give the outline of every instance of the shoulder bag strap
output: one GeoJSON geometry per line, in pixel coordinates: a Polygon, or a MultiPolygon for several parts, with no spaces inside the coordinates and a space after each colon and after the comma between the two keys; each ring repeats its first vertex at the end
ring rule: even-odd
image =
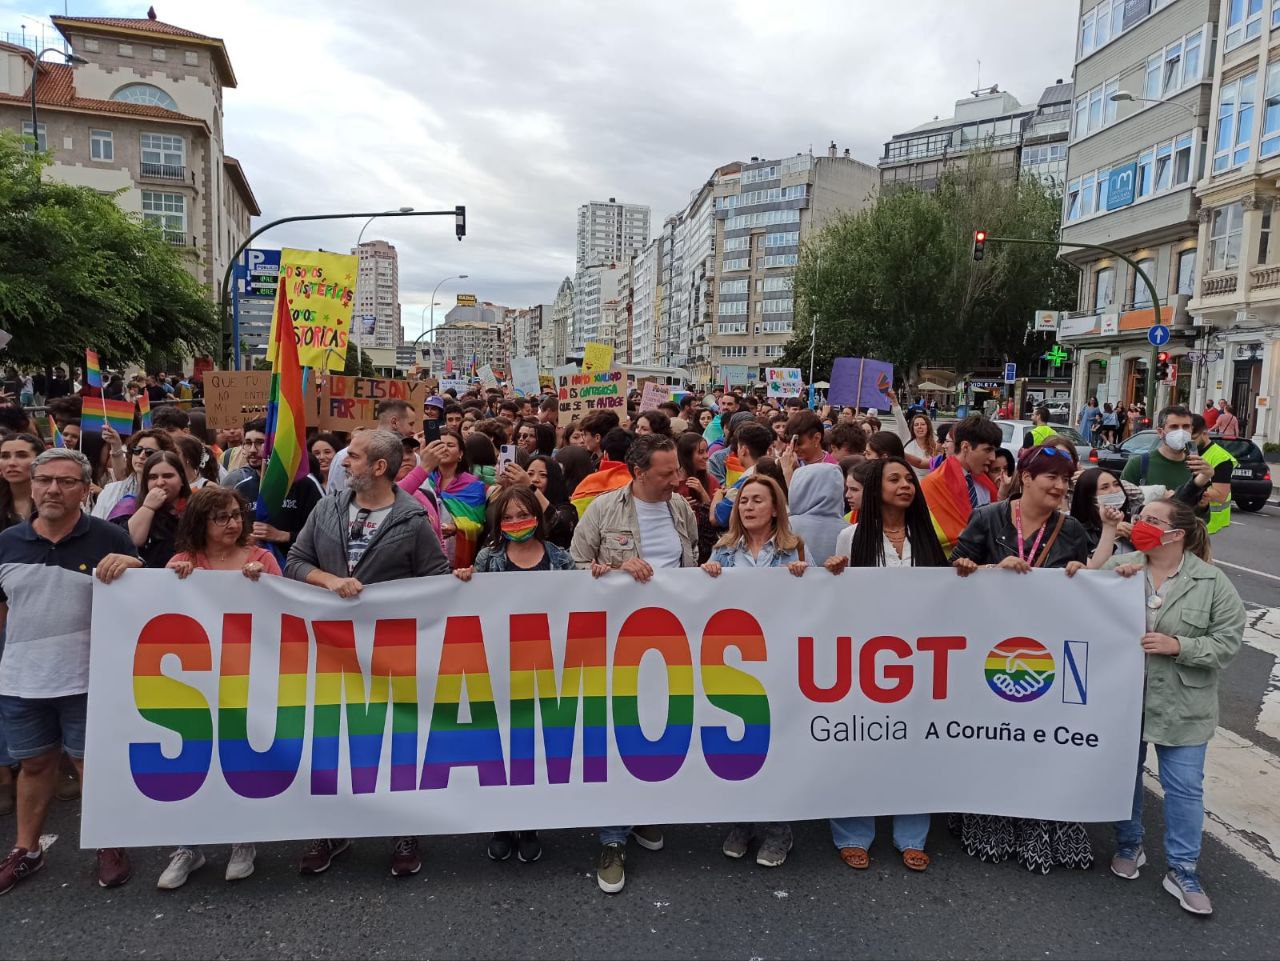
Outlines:
{"type": "Polygon", "coordinates": [[[1062,529],[1065,522],[1065,516],[1060,510],[1057,514],[1057,522],[1053,531],[1043,546],[1039,556],[1032,566],[1035,567],[1043,567],[1047,559],[1051,548],[1062,529]]]}

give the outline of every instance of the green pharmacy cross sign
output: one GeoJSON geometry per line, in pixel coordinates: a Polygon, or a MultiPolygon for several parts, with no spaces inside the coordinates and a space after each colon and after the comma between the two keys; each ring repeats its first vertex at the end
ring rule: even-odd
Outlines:
{"type": "Polygon", "coordinates": [[[1070,356],[1059,344],[1055,344],[1052,349],[1044,354],[1043,358],[1048,361],[1054,367],[1060,367],[1065,360],[1070,356]]]}

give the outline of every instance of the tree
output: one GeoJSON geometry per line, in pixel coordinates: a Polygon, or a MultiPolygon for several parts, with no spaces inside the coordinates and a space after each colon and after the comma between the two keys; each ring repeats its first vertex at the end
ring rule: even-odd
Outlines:
{"type": "Polygon", "coordinates": [[[1034,309],[1068,307],[1074,296],[1074,273],[1049,246],[989,244],[983,262],[972,261],[973,230],[983,228],[993,236],[1056,239],[1061,203],[1035,179],[1009,176],[995,166],[990,154],[978,154],[965,167],[946,176],[933,194],[906,188],[881,195],[871,208],[838,216],[804,246],[794,281],[797,323],[782,362],[807,369],[814,316],[818,317],[814,376],[825,376],[836,356],[872,356],[892,362],[909,382],[917,383],[921,365],[930,360],[966,371],[982,359],[997,358],[1025,363],[1043,348],[1035,342],[1024,343],[1034,309]]]}
{"type": "Polygon", "coordinates": [[[114,198],[89,189],[44,180],[41,175],[50,162],[48,154],[32,153],[18,135],[0,132],[0,325],[14,336],[5,353],[5,360],[19,366],[49,366],[82,356],[85,347],[96,349],[104,363],[114,366],[144,362],[149,355],[197,355],[214,350],[221,325],[208,291],[184,266],[180,251],[165,241],[160,231],[118,208],[114,198]]]}
{"type": "Polygon", "coordinates": [[[345,359],[345,364],[342,374],[349,376],[356,376],[372,378],[377,376],[368,352],[363,350],[359,351],[359,357],[357,361],[357,351],[354,344],[349,344],[345,359]]]}

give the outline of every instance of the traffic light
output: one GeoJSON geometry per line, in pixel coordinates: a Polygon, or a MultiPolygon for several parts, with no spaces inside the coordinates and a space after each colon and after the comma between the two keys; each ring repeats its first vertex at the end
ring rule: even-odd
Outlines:
{"type": "Polygon", "coordinates": [[[973,247],[973,258],[975,262],[983,260],[985,255],[985,246],[987,235],[986,230],[977,230],[974,232],[973,247]]]}
{"type": "Polygon", "coordinates": [[[1157,355],[1156,376],[1157,382],[1163,382],[1168,380],[1170,367],[1169,361],[1171,357],[1167,351],[1161,351],[1157,355]]]}

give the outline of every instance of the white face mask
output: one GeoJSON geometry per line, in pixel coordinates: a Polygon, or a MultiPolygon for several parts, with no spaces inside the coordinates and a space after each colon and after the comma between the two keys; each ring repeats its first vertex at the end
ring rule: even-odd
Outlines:
{"type": "Polygon", "coordinates": [[[1175,451],[1185,451],[1192,441],[1192,436],[1190,432],[1185,429],[1180,428],[1167,432],[1164,436],[1164,443],[1171,449],[1175,451]]]}
{"type": "Polygon", "coordinates": [[[1125,504],[1127,499],[1126,494],[1122,491],[1116,491],[1103,494],[1097,496],[1097,502],[1100,507],[1105,507],[1120,508],[1125,504]]]}

